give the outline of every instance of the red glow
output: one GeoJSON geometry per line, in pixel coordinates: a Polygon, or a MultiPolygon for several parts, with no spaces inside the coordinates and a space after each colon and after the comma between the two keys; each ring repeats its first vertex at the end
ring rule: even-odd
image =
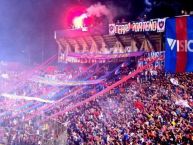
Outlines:
{"type": "MultiPolygon", "coordinates": [[[[86,13],[86,11],[87,7],[83,6],[71,6],[65,13],[64,20],[64,24],[65,28],[72,28],[74,19],[81,16],[82,14],[86,13]]],[[[93,17],[86,17],[88,18],[84,17],[83,19],[83,17],[80,19],[77,19],[75,20],[77,24],[78,23],[77,25],[82,25],[91,26],[93,23],[93,19],[94,21],[93,17]],[[82,19],[82,21],[80,20],[82,19]]]]}
{"type": "Polygon", "coordinates": [[[70,9],[69,7],[65,13],[64,23],[65,27],[72,27],[72,26],[73,22],[72,24],[74,18],[79,16],[86,12],[86,7],[84,6],[71,6],[70,9]]]}

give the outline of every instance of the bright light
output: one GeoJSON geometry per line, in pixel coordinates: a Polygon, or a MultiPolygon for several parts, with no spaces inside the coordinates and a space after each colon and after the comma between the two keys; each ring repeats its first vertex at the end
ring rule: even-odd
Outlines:
{"type": "MultiPolygon", "coordinates": [[[[87,7],[82,5],[80,6],[81,5],[76,5],[74,6],[70,6],[65,12],[65,14],[63,18],[62,19],[65,27],[68,28],[68,29],[73,27],[74,28],[78,29],[82,28],[81,29],[86,27],[93,26],[94,20],[95,20],[93,15],[90,15],[87,11],[87,7]]],[[[85,28],[84,30],[86,31],[85,28]]]]}
{"type": "Polygon", "coordinates": [[[85,13],[81,15],[82,16],[76,17],[73,19],[73,24],[75,28],[83,28],[84,26],[84,19],[88,17],[85,13]]]}
{"type": "Polygon", "coordinates": [[[1,77],[5,79],[9,79],[9,75],[5,73],[6,74],[1,74],[1,77]]]}
{"type": "Polygon", "coordinates": [[[4,93],[2,94],[0,94],[3,98],[4,97],[11,99],[18,99],[32,101],[36,101],[46,103],[53,103],[53,101],[43,99],[34,97],[23,96],[19,96],[14,94],[10,94],[4,93]]]}

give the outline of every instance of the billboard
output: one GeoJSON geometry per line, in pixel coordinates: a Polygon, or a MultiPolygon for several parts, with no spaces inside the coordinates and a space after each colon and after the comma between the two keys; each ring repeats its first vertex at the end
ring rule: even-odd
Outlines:
{"type": "Polygon", "coordinates": [[[165,30],[165,23],[166,19],[164,18],[162,19],[156,19],[148,21],[138,22],[132,22],[121,24],[122,23],[118,24],[109,24],[109,33],[110,35],[121,34],[125,34],[129,32],[164,32],[165,30]]]}

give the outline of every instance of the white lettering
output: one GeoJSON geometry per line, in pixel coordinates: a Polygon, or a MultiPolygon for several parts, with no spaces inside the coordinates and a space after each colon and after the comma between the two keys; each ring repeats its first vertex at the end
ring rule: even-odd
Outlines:
{"type": "Polygon", "coordinates": [[[169,38],[167,38],[168,45],[169,45],[171,50],[174,50],[175,45],[177,49],[177,52],[185,52],[190,51],[188,52],[193,52],[193,40],[188,40],[190,41],[186,40],[177,40],[169,38]]]}
{"type": "Polygon", "coordinates": [[[193,45],[193,40],[189,40],[188,43],[188,50],[191,52],[193,52],[193,48],[191,48],[191,45],[193,45]]]}

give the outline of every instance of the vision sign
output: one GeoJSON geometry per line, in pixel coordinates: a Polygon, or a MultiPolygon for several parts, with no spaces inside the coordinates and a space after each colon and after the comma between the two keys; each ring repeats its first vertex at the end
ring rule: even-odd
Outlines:
{"type": "Polygon", "coordinates": [[[170,47],[171,51],[172,49],[173,51],[176,46],[176,51],[179,52],[185,52],[190,51],[188,52],[193,52],[193,40],[177,40],[169,38],[167,38],[167,42],[170,47]]]}

